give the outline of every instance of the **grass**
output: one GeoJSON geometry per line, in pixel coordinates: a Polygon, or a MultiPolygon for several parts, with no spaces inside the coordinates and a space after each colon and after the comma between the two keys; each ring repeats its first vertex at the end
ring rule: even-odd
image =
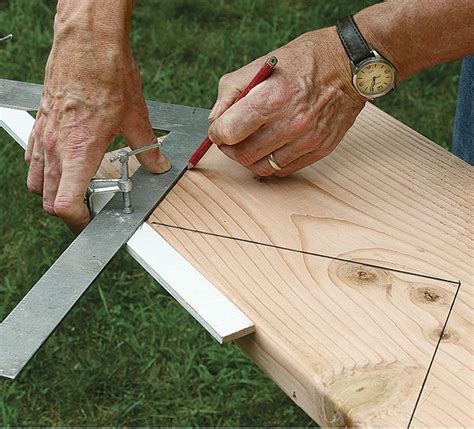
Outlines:
{"type": "MultiPolygon", "coordinates": [[[[7,426],[310,426],[316,425],[299,409],[234,345],[218,346],[203,329],[122,250],[16,381],[0,380],[0,425],[7,426]]],[[[366,1],[278,0],[208,0],[139,0],[134,15],[133,49],[142,71],[145,97],[168,102],[210,107],[215,99],[218,76],[242,65],[308,30],[331,24],[338,18],[368,5],[366,1]]],[[[3,132],[0,136],[0,175],[3,184],[0,211],[0,318],[4,317],[56,258],[73,238],[60,221],[43,214],[40,199],[29,194],[25,185],[27,171],[18,146],[3,132]]],[[[455,104],[459,62],[432,68],[403,83],[397,91],[379,102],[382,108],[445,147],[449,149],[455,104]]],[[[0,0],[0,33],[14,32],[17,40],[0,51],[0,77],[40,83],[52,39],[51,33],[55,2],[44,0],[0,0]]]]}

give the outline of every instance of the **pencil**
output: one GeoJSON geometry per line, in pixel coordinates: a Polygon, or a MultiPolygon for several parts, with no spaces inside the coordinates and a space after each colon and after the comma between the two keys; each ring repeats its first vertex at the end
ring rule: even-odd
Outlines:
{"type": "MultiPolygon", "coordinates": [[[[252,80],[245,88],[236,99],[233,104],[234,104],[243,98],[248,94],[250,90],[268,78],[272,73],[278,61],[276,57],[272,55],[265,63],[252,80]]],[[[213,144],[207,136],[190,158],[188,162],[187,168],[190,169],[197,165],[197,164],[213,144]]]]}

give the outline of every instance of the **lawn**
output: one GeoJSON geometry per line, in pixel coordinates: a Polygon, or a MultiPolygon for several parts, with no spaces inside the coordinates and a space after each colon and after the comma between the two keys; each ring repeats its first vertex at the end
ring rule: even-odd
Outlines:
{"type": "MultiPolygon", "coordinates": [[[[315,426],[314,422],[289,399],[234,345],[220,346],[136,263],[122,250],[102,274],[16,381],[0,380],[0,426],[315,426]]],[[[278,0],[138,0],[133,19],[132,49],[141,68],[145,96],[149,99],[207,107],[213,105],[219,76],[240,66],[306,31],[334,23],[337,18],[354,12],[371,3],[366,1],[278,0]]],[[[4,317],[56,258],[73,238],[60,221],[43,214],[40,198],[28,194],[25,184],[27,171],[20,148],[2,131],[0,135],[0,174],[3,186],[0,210],[0,320],[4,317]]],[[[458,62],[432,68],[401,84],[397,91],[378,102],[380,107],[446,148],[450,146],[459,68],[458,62]]],[[[0,0],[0,34],[13,33],[17,40],[0,50],[0,77],[42,83],[44,67],[51,43],[55,1],[42,0],[0,0]]]]}

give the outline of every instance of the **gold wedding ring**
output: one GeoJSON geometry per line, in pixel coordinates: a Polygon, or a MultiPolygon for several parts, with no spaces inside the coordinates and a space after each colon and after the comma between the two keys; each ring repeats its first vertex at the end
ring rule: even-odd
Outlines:
{"type": "Polygon", "coordinates": [[[279,171],[283,169],[283,167],[279,165],[275,158],[274,154],[272,151],[267,157],[267,159],[270,165],[275,171],[279,171]]]}

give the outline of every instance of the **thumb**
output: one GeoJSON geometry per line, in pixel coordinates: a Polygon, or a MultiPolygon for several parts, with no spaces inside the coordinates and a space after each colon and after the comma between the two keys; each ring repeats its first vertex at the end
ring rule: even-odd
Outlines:
{"type": "Polygon", "coordinates": [[[243,67],[231,73],[226,74],[222,76],[219,82],[218,93],[217,99],[209,115],[209,122],[212,123],[224,113],[235,101],[240,94],[242,92],[262,66],[266,59],[262,57],[243,67]]]}
{"type": "MultiPolygon", "coordinates": [[[[148,117],[148,110],[144,101],[139,109],[128,115],[123,125],[122,134],[125,139],[133,150],[156,143],[157,138],[154,134],[151,124],[148,117]]],[[[145,169],[153,173],[163,173],[171,169],[171,164],[169,160],[162,152],[159,148],[155,148],[136,155],[139,162],[145,169]]]]}

